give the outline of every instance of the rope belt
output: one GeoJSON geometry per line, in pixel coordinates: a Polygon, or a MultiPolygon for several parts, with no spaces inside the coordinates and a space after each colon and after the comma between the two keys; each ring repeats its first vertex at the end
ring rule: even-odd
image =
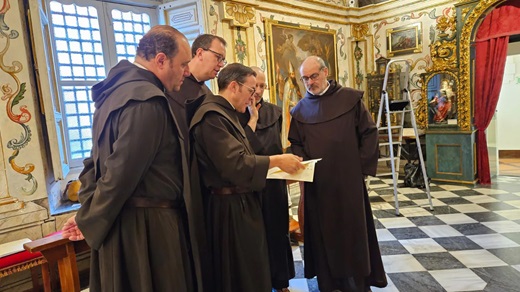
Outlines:
{"type": "Polygon", "coordinates": [[[172,200],[156,198],[142,197],[131,197],[125,202],[125,207],[146,208],[160,208],[175,209],[179,209],[183,206],[183,202],[180,200],[172,200]]]}

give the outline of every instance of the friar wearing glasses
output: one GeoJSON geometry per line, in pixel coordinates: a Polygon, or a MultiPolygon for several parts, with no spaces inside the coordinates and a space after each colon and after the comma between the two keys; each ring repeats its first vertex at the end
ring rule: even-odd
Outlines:
{"type": "MultiPolygon", "coordinates": [[[[277,291],[288,292],[289,280],[295,276],[294,262],[289,237],[289,219],[287,186],[285,180],[270,179],[261,193],[263,215],[269,253],[272,286],[277,291]]],[[[262,96],[267,85],[265,73],[258,67],[250,67],[257,73],[256,82],[257,80],[254,97],[254,102],[249,106],[247,111],[239,116],[247,137],[256,154],[266,155],[283,154],[281,135],[282,127],[282,109],[278,106],[264,101],[262,96]]]]}
{"type": "Polygon", "coordinates": [[[185,105],[186,101],[196,99],[201,96],[212,92],[204,82],[215,78],[219,72],[227,63],[225,59],[226,53],[226,41],[221,37],[209,34],[200,34],[193,42],[191,47],[192,59],[189,64],[190,72],[190,76],[186,78],[179,91],[170,93],[175,103],[173,107],[174,113],[179,121],[180,127],[183,135],[187,138],[188,126],[186,118],[185,105]]]}
{"type": "Polygon", "coordinates": [[[240,123],[237,113],[244,113],[255,97],[256,73],[250,68],[238,63],[232,63],[220,71],[218,78],[219,95],[206,95],[190,122],[190,132],[193,152],[198,162],[198,174],[201,178],[202,190],[207,202],[205,210],[208,237],[212,256],[214,284],[211,291],[221,292],[234,291],[263,292],[271,290],[268,252],[259,191],[265,187],[268,168],[279,167],[284,171],[292,173],[304,168],[301,158],[292,154],[266,155],[255,155],[240,123]]]}
{"type": "MultiPolygon", "coordinates": [[[[186,110],[186,102],[201,97],[203,98],[206,94],[212,94],[205,82],[215,78],[219,72],[227,63],[225,59],[226,51],[226,41],[221,37],[209,34],[200,34],[193,42],[191,49],[192,60],[189,62],[190,74],[184,81],[179,91],[168,93],[171,97],[169,100],[173,112],[177,119],[179,128],[181,133],[184,138],[185,150],[189,152],[188,124],[186,110]]],[[[204,217],[202,216],[203,198],[197,195],[201,193],[195,188],[186,199],[186,206],[189,218],[190,232],[192,248],[192,252],[195,260],[195,270],[197,275],[199,291],[211,291],[212,284],[211,279],[211,267],[208,242],[204,232],[204,217]]],[[[198,177],[192,177],[193,185],[198,185],[198,177]]]]}
{"type": "Polygon", "coordinates": [[[306,160],[322,158],[315,168],[313,183],[305,183],[304,190],[305,277],[310,278],[317,276],[319,290],[324,292],[337,291],[370,291],[370,286],[385,287],[387,283],[379,248],[369,200],[364,181],[365,175],[375,175],[378,161],[378,135],[376,126],[362,99],[364,92],[339,85],[336,81],[327,79],[329,71],[323,59],[316,56],[312,56],[305,59],[300,68],[301,78],[307,90],[305,97],[293,108],[289,134],[292,152],[306,160]]]}

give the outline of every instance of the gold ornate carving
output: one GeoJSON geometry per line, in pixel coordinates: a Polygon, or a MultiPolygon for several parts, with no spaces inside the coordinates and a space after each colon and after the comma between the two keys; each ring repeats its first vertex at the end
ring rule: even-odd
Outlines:
{"type": "Polygon", "coordinates": [[[462,9],[461,18],[463,20],[465,19],[470,9],[471,8],[467,7],[462,9]]]}
{"type": "Polygon", "coordinates": [[[454,34],[456,27],[456,22],[455,15],[451,16],[453,17],[450,17],[443,15],[438,18],[437,22],[436,29],[440,32],[439,37],[447,37],[448,35],[448,31],[450,31],[454,34]]]}
{"type": "Polygon", "coordinates": [[[253,6],[242,3],[234,2],[222,2],[224,9],[224,15],[223,20],[229,21],[234,26],[247,28],[251,26],[256,23],[255,10],[253,6]]]}
{"type": "Polygon", "coordinates": [[[430,53],[433,65],[425,71],[429,72],[431,71],[454,70],[457,68],[457,59],[456,48],[457,48],[455,35],[456,31],[456,20],[455,15],[450,17],[442,15],[438,18],[436,28],[438,32],[438,38],[440,38],[430,45],[430,53]]]}
{"type": "Polygon", "coordinates": [[[439,40],[434,43],[430,46],[430,50],[432,62],[432,67],[426,69],[427,72],[435,71],[450,70],[456,70],[457,66],[456,41],[439,40]]]}
{"type": "Polygon", "coordinates": [[[9,267],[0,271],[0,278],[13,274],[18,272],[23,271],[42,264],[46,262],[46,261],[42,256],[41,258],[37,258],[32,260],[28,262],[24,262],[24,263],[12,266],[9,267]]]}
{"type": "Polygon", "coordinates": [[[461,130],[470,130],[471,126],[470,120],[471,120],[470,94],[471,90],[470,73],[470,44],[473,32],[476,24],[482,15],[491,7],[503,1],[504,0],[480,0],[467,17],[461,31],[460,42],[460,57],[459,84],[460,82],[459,91],[459,100],[458,125],[461,130]]]}
{"type": "Polygon", "coordinates": [[[421,90],[423,94],[422,98],[418,99],[416,105],[415,113],[417,126],[422,129],[426,129],[428,124],[428,99],[426,94],[427,92],[427,81],[423,80],[422,88],[421,90]]]}
{"type": "Polygon", "coordinates": [[[354,37],[356,41],[363,40],[367,35],[369,31],[369,27],[368,23],[364,23],[360,24],[356,24],[352,25],[351,32],[352,36],[354,37]]]}

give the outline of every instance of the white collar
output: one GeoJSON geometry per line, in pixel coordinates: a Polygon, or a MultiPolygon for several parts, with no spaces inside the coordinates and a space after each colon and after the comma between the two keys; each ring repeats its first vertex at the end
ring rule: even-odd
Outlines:
{"type": "Polygon", "coordinates": [[[138,67],[145,70],[149,71],[148,69],[141,64],[135,61],[134,60],[133,64],[138,67]]]}
{"type": "Polygon", "coordinates": [[[314,94],[308,91],[306,92],[309,92],[311,95],[320,96],[324,95],[326,93],[330,86],[330,83],[331,82],[327,81],[327,87],[321,92],[317,94],[314,94]]]}

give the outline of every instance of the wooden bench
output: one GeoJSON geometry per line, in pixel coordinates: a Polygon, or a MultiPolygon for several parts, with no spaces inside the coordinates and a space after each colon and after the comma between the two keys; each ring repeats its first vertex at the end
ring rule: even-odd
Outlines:
{"type": "MultiPolygon", "coordinates": [[[[61,233],[60,233],[32,241],[24,244],[25,250],[32,253],[41,253],[48,264],[57,264],[58,268],[61,290],[63,291],[80,292],[80,286],[78,270],[76,260],[76,254],[91,250],[84,240],[78,241],[71,241],[62,237],[61,233]]],[[[45,291],[51,291],[50,286],[50,279],[47,268],[47,275],[45,275],[42,269],[42,277],[44,280],[44,287],[45,291]]]]}

